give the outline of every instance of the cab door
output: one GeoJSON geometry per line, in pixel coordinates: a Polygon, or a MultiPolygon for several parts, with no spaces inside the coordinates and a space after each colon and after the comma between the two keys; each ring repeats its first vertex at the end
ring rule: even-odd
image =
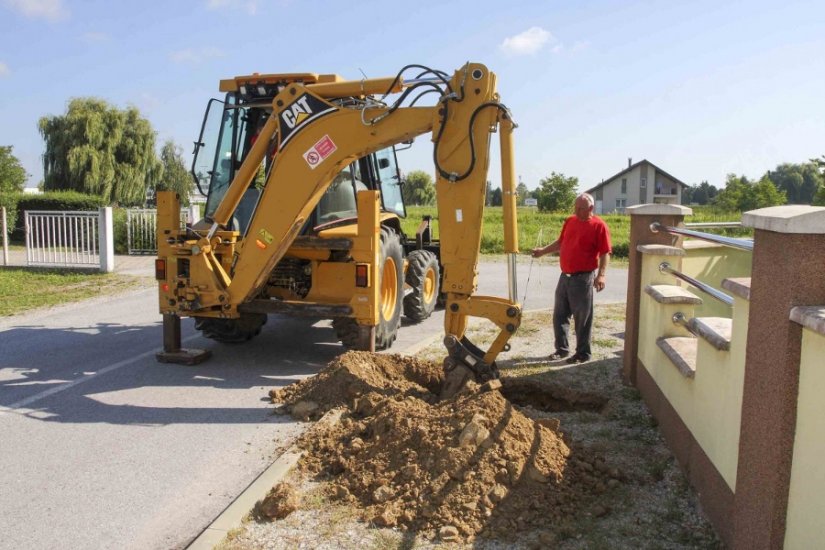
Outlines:
{"type": "Polygon", "coordinates": [[[394,146],[378,151],[374,154],[375,169],[378,176],[380,187],[382,204],[385,211],[396,213],[400,217],[407,217],[402,195],[401,182],[394,146]]]}

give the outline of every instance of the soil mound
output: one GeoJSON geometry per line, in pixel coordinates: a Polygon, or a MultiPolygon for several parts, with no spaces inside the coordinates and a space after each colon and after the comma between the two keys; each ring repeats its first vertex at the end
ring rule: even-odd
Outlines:
{"type": "Polygon", "coordinates": [[[475,385],[451,399],[439,401],[437,395],[442,377],[440,364],[400,356],[350,352],[336,359],[319,375],[270,394],[274,400],[293,407],[307,400],[318,404],[318,411],[345,406],[346,411],[339,423],[315,427],[299,442],[307,452],[301,462],[302,470],[329,480],[331,497],[363,508],[365,519],[377,525],[413,529],[429,537],[440,536],[442,540],[469,540],[478,534],[507,540],[531,530],[547,531],[546,535],[563,534],[579,513],[602,513],[592,496],[605,491],[612,477],[602,458],[569,447],[558,431],[558,422],[531,419],[499,392],[500,384],[475,385]]]}

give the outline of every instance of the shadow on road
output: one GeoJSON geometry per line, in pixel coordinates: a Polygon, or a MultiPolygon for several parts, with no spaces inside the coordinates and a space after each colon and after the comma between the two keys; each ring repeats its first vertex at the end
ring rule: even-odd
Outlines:
{"type": "Polygon", "coordinates": [[[222,400],[228,390],[260,390],[254,401],[266,401],[269,389],[287,385],[302,377],[315,374],[343,350],[332,329],[312,320],[271,316],[259,336],[243,344],[223,344],[202,338],[193,328],[191,320],[183,320],[184,346],[211,349],[213,356],[207,362],[194,366],[157,363],[153,354],[162,346],[161,322],[143,326],[132,326],[104,323],[78,328],[47,328],[40,326],[20,326],[0,332],[0,404],[10,412],[49,422],[166,425],[184,423],[259,423],[263,414],[271,414],[266,407],[226,407],[222,400]]]}

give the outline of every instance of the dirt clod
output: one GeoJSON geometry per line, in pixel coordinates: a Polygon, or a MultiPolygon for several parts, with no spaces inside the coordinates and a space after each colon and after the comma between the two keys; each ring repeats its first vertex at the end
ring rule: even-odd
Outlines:
{"type": "MultiPolygon", "coordinates": [[[[273,400],[295,408],[302,402],[318,403],[317,414],[335,407],[346,408],[341,423],[314,427],[299,443],[307,451],[300,464],[303,472],[329,481],[331,498],[356,504],[362,509],[364,519],[378,525],[411,529],[445,541],[469,540],[484,531],[509,539],[526,530],[539,530],[555,540],[557,532],[547,531],[550,517],[554,526],[574,521],[576,510],[589,509],[595,496],[607,487],[608,474],[593,466],[597,461],[586,448],[572,450],[556,431],[558,424],[537,423],[503,395],[507,382],[474,386],[448,399],[437,399],[443,373],[440,364],[402,356],[349,352],[329,364],[319,375],[271,393],[273,400]]],[[[506,391],[511,397],[528,394],[530,403],[542,402],[539,390],[520,385],[506,391]]],[[[586,396],[587,407],[598,407],[596,396],[586,396]]],[[[564,395],[581,406],[581,396],[564,395]]]]}
{"type": "Polygon", "coordinates": [[[272,519],[283,519],[298,508],[300,500],[297,492],[293,486],[287,483],[280,483],[272,488],[264,499],[258,504],[257,511],[262,515],[272,519]]]}

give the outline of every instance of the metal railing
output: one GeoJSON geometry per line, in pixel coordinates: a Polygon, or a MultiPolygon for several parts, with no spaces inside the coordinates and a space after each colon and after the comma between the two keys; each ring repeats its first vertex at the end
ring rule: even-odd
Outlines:
{"type": "Polygon", "coordinates": [[[700,336],[697,332],[691,325],[689,321],[682,312],[677,312],[673,314],[672,319],[673,324],[681,326],[685,328],[689,332],[695,336],[700,336]]]}
{"type": "Polygon", "coordinates": [[[707,233],[669,226],[665,226],[657,222],[653,222],[650,226],[650,231],[656,233],[663,231],[673,234],[686,236],[710,242],[724,245],[733,248],[749,251],[753,251],[753,241],[745,239],[738,239],[707,233]]]}
{"type": "Polygon", "coordinates": [[[690,223],[685,223],[684,226],[688,228],[737,228],[742,227],[741,222],[692,222],[690,223]]]}
{"type": "Polygon", "coordinates": [[[98,247],[99,229],[99,212],[83,212],[25,211],[26,244],[27,265],[42,266],[100,266],[100,255],[98,247]]]}
{"type": "MultiPolygon", "coordinates": [[[[156,229],[157,227],[157,209],[127,209],[127,249],[129,255],[149,255],[157,253],[156,229]]],[[[181,211],[181,228],[184,228],[187,222],[194,223],[194,214],[191,209],[183,208],[181,211]]]]}
{"type": "Polygon", "coordinates": [[[726,294],[706,284],[677,270],[672,268],[668,262],[663,262],[659,264],[659,271],[663,273],[668,273],[683,281],[684,281],[721,302],[729,306],[733,306],[733,298],[726,294]]]}

